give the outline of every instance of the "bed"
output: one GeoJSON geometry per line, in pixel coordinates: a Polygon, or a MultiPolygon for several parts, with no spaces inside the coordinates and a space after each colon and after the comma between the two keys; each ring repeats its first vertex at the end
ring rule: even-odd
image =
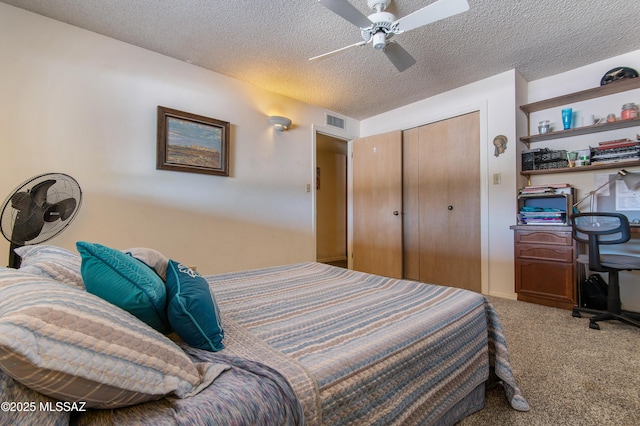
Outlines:
{"type": "MultiPolygon", "coordinates": [[[[151,335],[162,350],[178,350],[192,362],[206,378],[187,389],[172,386],[142,400],[128,394],[130,404],[117,403],[114,407],[84,408],[80,410],[0,411],[0,422],[30,420],[52,424],[146,424],[161,425],[188,424],[261,425],[426,424],[450,425],[485,407],[485,387],[500,383],[512,408],[526,412],[529,407],[514,379],[500,322],[490,302],[480,294],[464,290],[372,275],[311,262],[214,275],[203,277],[215,301],[220,323],[224,328],[224,349],[214,351],[195,348],[173,333],[167,337],[127,316],[121,333],[137,333],[134,342],[151,335]]],[[[39,294],[48,303],[66,291],[75,302],[83,293],[78,257],[70,261],[70,252],[42,264],[42,249],[38,260],[28,258],[19,271],[0,269],[0,300],[16,300],[31,284],[34,297],[39,294]]],[[[38,408],[52,406],[62,399],[30,384],[5,367],[7,342],[0,339],[0,383],[3,401],[36,401],[38,408]]],[[[86,311],[92,314],[116,308],[96,297],[86,311]]],[[[6,315],[14,304],[0,302],[0,334],[6,329],[6,315]]],[[[69,373],[76,380],[79,372],[69,373]]]]}

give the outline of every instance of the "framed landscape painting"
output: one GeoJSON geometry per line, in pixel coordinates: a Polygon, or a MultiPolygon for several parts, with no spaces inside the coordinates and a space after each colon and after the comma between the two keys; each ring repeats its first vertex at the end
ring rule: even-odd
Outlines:
{"type": "Polygon", "coordinates": [[[157,159],[157,169],[229,176],[229,123],[211,118],[158,106],[157,159]]]}

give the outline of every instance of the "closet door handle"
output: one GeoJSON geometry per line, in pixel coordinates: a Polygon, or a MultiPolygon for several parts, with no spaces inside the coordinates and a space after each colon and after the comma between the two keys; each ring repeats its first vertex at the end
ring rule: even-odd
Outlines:
{"type": "Polygon", "coordinates": [[[450,211],[454,210],[453,209],[453,206],[451,205],[450,205],[446,208],[450,211]]]}
{"type": "Polygon", "coordinates": [[[393,215],[398,216],[399,215],[399,211],[393,211],[393,215]]]}

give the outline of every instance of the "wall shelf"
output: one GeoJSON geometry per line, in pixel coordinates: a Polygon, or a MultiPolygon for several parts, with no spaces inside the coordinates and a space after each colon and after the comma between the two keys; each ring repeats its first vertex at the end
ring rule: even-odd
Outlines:
{"type": "Polygon", "coordinates": [[[640,78],[631,78],[622,80],[602,86],[553,98],[548,99],[520,106],[520,109],[527,114],[534,112],[569,104],[597,98],[613,94],[640,88],[640,78]]]}
{"type": "MultiPolygon", "coordinates": [[[[531,129],[530,113],[557,107],[564,106],[574,103],[598,98],[631,90],[640,89],[640,78],[631,78],[586,90],[556,97],[520,106],[521,110],[526,114],[528,128],[531,129]]],[[[519,140],[529,148],[531,143],[553,140],[632,127],[640,127],[640,118],[635,118],[608,123],[599,124],[541,134],[522,136],[519,140]]],[[[640,160],[630,160],[628,161],[598,163],[587,166],[568,168],[529,170],[524,170],[519,173],[530,180],[530,176],[562,173],[580,172],[640,166],[640,160]]]]}
{"type": "Polygon", "coordinates": [[[522,175],[528,177],[535,175],[541,175],[561,173],[584,172],[598,170],[613,169],[640,166],[640,160],[633,160],[629,161],[622,161],[610,163],[596,164],[585,166],[566,168],[547,169],[537,170],[527,170],[520,173],[522,175]]]}
{"type": "Polygon", "coordinates": [[[636,119],[620,120],[615,122],[599,124],[590,126],[586,126],[542,134],[524,136],[520,138],[520,141],[526,144],[543,141],[570,137],[619,129],[640,126],[640,118],[634,118],[636,119]]]}

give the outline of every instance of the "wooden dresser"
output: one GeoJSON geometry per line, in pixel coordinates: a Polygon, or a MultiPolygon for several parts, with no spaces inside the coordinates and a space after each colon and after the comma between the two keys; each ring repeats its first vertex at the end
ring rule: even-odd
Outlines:
{"type": "Polygon", "coordinates": [[[576,304],[576,292],[577,270],[575,259],[577,255],[577,245],[573,239],[570,226],[556,225],[515,225],[510,227],[514,232],[515,268],[515,288],[518,296],[518,300],[571,310],[576,304]]]}

